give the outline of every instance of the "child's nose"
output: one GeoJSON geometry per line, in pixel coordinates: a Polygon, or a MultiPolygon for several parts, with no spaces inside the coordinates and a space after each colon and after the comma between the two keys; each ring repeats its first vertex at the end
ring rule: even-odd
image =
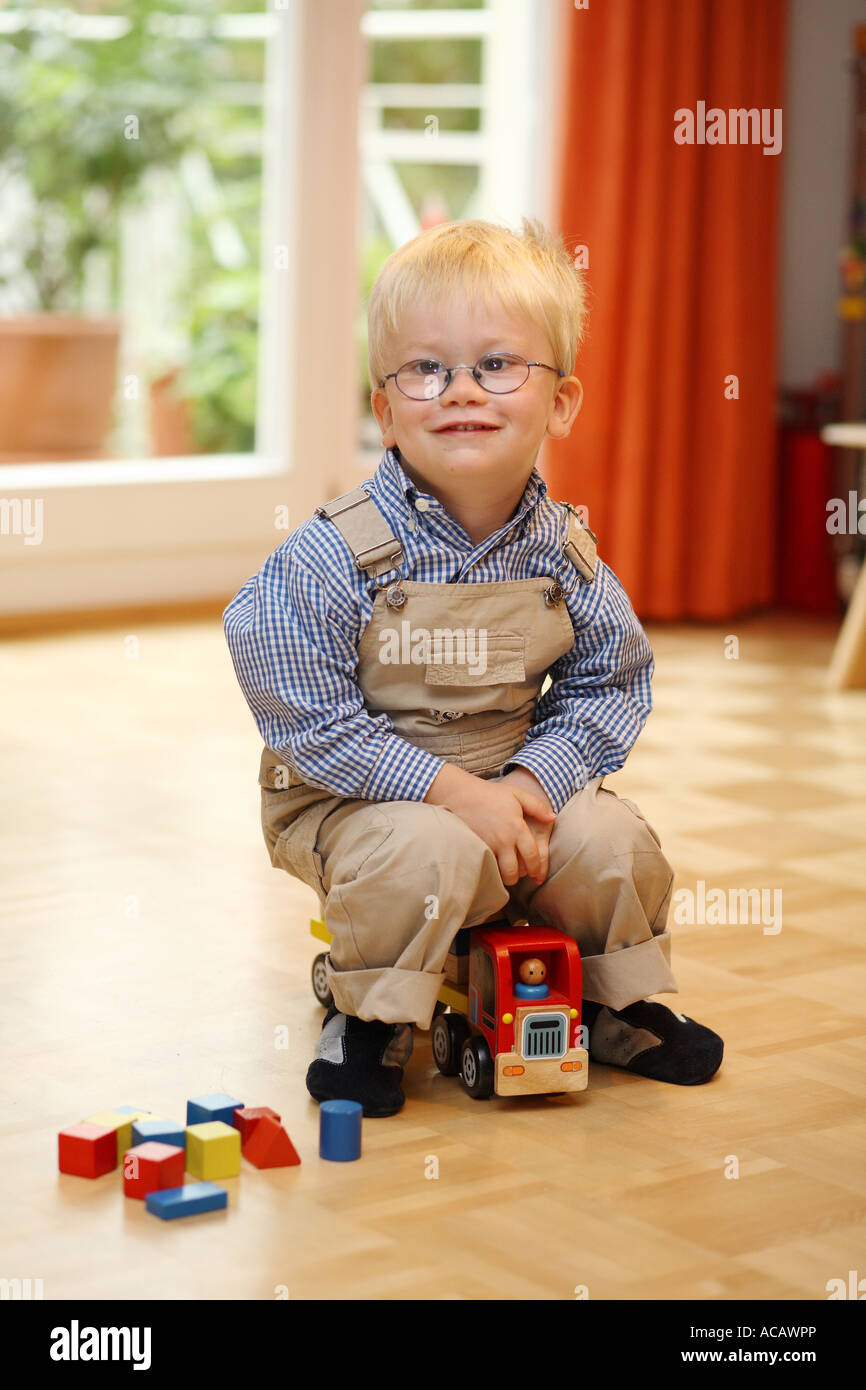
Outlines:
{"type": "Polygon", "coordinates": [[[453,368],[451,378],[442,395],[450,394],[464,397],[468,396],[478,398],[485,396],[484,389],[475,378],[473,366],[466,366],[461,364],[453,368]]]}

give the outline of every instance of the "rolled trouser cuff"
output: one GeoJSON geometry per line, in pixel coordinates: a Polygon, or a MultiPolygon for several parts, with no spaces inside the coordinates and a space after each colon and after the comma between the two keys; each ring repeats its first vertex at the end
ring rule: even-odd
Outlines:
{"type": "Polygon", "coordinates": [[[670,966],[670,933],[666,931],[638,944],[608,953],[582,958],[583,997],[618,1010],[657,993],[680,992],[670,966]]]}
{"type": "Polygon", "coordinates": [[[444,978],[441,972],[418,972],[389,967],[346,971],[334,970],[327,956],[326,975],[338,1011],[367,1021],[378,1020],[387,1023],[412,1022],[426,1030],[430,1028],[434,1009],[444,978]]]}

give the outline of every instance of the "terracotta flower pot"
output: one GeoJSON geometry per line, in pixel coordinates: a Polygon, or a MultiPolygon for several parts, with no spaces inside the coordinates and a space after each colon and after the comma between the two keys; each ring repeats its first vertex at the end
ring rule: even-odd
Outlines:
{"type": "Polygon", "coordinates": [[[184,456],[200,452],[193,435],[189,402],[177,394],[176,384],[180,369],[175,368],[150,383],[150,417],[152,448],[154,456],[184,456]]]}
{"type": "Polygon", "coordinates": [[[112,423],[121,322],[118,318],[95,319],[55,315],[41,315],[0,320],[0,462],[59,461],[100,458],[112,423]]]}

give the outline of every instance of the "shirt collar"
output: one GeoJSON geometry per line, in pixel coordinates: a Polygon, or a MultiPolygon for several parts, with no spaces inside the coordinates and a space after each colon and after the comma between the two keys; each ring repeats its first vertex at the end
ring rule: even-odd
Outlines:
{"type": "MultiPolygon", "coordinates": [[[[437,507],[441,505],[432,494],[421,491],[405,472],[400,463],[399,448],[387,448],[377,471],[389,499],[408,515],[412,514],[416,498],[423,498],[430,504],[437,507]]],[[[534,465],[522,497],[513,517],[509,519],[508,525],[518,521],[537,506],[547,495],[547,484],[534,465]]]]}

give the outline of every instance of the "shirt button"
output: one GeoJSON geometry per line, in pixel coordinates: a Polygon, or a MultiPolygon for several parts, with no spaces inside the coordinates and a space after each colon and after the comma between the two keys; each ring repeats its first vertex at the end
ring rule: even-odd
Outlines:
{"type": "Polygon", "coordinates": [[[416,510],[423,513],[429,509],[429,501],[423,497],[419,497],[415,504],[416,510]]]}
{"type": "Polygon", "coordinates": [[[418,527],[418,523],[414,516],[411,516],[407,524],[407,528],[412,534],[416,531],[418,527]]]}

